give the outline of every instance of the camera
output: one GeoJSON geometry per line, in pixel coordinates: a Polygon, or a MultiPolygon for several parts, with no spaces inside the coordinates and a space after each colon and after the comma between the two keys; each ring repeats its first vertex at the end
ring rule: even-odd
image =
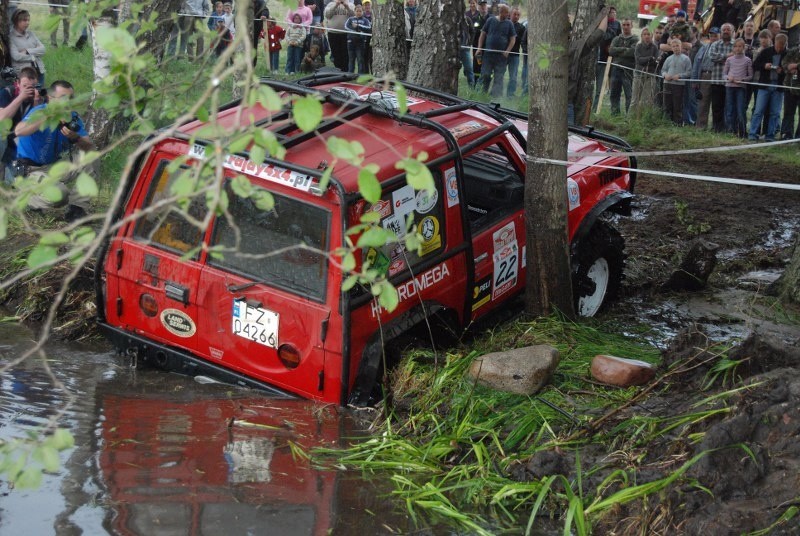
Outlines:
{"type": "Polygon", "coordinates": [[[66,126],[71,132],[76,132],[80,131],[81,127],[80,120],[78,113],[73,111],[71,115],[70,121],[66,122],[61,122],[60,127],[66,126]]]}
{"type": "Polygon", "coordinates": [[[44,87],[40,84],[36,84],[34,87],[35,91],[37,92],[40,97],[45,98],[47,97],[47,88],[44,87]]]}

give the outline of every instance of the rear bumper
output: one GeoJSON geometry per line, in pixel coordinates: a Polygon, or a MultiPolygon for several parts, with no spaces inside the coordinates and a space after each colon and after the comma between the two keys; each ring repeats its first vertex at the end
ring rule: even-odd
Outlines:
{"type": "Polygon", "coordinates": [[[120,353],[134,352],[139,362],[143,362],[152,366],[190,376],[206,375],[224,383],[255,389],[267,392],[270,396],[284,398],[297,398],[297,396],[266,383],[205,360],[183,350],[161,344],[146,338],[110,325],[101,321],[97,323],[101,331],[114,345],[120,353]]]}

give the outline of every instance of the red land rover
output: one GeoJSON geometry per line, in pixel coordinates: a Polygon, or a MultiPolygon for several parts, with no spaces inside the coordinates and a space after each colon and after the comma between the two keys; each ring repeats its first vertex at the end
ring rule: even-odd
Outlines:
{"type": "MultiPolygon", "coordinates": [[[[194,197],[183,212],[170,203],[175,184],[203,162],[206,144],[196,135],[206,124],[196,120],[180,128],[180,134],[158,142],[126,180],[127,195],[116,211],[126,222],[103,248],[98,271],[99,324],[119,350],[148,363],[189,374],[208,374],[231,382],[338,404],[368,402],[381,365],[382,347],[433,315],[458,329],[499,308],[523,291],[525,276],[525,227],[523,209],[527,116],[407,84],[408,112],[402,115],[393,107],[394,93],[356,84],[354,75],[326,74],[291,83],[262,80],[285,97],[315,95],[323,102],[324,119],[312,133],[299,130],[288,109],[271,113],[258,104],[248,107],[235,103],[218,112],[221,126],[253,124],[271,130],[286,149],[285,157],[253,161],[247,150],[225,155],[215,171],[229,195],[225,214],[209,214],[205,194],[194,197]],[[341,285],[348,274],[317,251],[330,252],[346,244],[346,232],[367,212],[377,213],[382,227],[402,237],[411,219],[421,237],[421,249],[411,251],[400,244],[360,248],[356,255],[358,266],[366,262],[397,287],[399,304],[391,313],[378,305],[369,290],[357,286],[344,292],[341,285]],[[368,204],[358,192],[358,167],[338,161],[326,190],[318,186],[331,158],[325,140],[333,136],[358,140],[364,147],[364,162],[377,164],[382,198],[368,204]],[[424,150],[435,184],[435,191],[415,191],[395,164],[399,158],[424,150]],[[274,209],[262,211],[252,197],[237,196],[233,191],[244,176],[252,188],[271,192],[274,209]]],[[[635,176],[635,161],[608,146],[627,146],[622,140],[588,129],[571,129],[568,148],[581,156],[570,158],[566,188],[576,304],[581,315],[593,315],[615,292],[622,277],[624,241],[604,215],[629,212],[635,176]],[[589,167],[594,163],[623,169],[589,167]]]]}

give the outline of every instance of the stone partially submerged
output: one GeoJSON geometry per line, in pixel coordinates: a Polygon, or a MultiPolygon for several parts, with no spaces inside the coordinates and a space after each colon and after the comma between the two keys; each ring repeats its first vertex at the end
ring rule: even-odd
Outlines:
{"type": "Polygon", "coordinates": [[[558,350],[548,345],[535,345],[527,347],[492,353],[476,358],[470,366],[469,375],[476,380],[478,384],[498,390],[524,395],[533,395],[549,382],[558,365],[560,358],[558,350]]]}

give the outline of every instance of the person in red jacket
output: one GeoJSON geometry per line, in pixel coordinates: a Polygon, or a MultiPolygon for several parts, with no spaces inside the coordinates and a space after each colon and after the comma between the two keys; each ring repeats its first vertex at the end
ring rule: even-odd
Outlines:
{"type": "Polygon", "coordinates": [[[266,31],[262,31],[262,36],[263,39],[265,37],[263,34],[267,33],[264,41],[264,50],[268,55],[271,72],[276,73],[279,69],[279,57],[281,49],[282,49],[281,40],[285,38],[285,30],[276,23],[275,19],[268,19],[266,31]]]}

